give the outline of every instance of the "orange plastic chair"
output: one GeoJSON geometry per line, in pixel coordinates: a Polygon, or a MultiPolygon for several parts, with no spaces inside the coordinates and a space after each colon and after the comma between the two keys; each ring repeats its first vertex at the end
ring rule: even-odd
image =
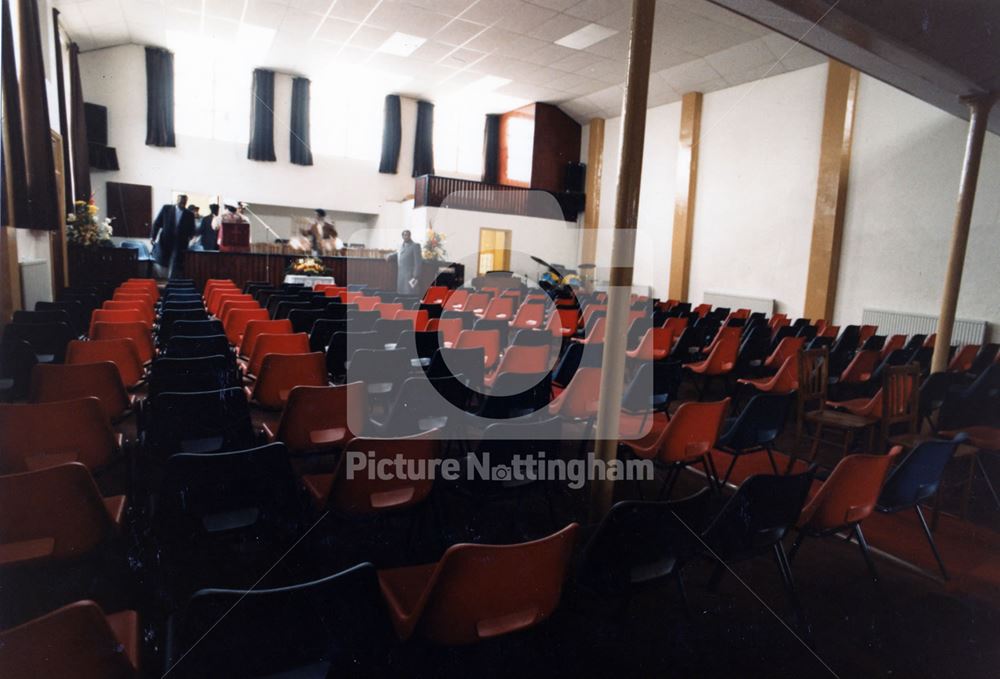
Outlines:
{"type": "Polygon", "coordinates": [[[132,339],[139,354],[140,359],[144,365],[153,359],[155,352],[151,331],[148,326],[140,321],[127,323],[111,322],[99,322],[94,324],[91,340],[124,339],[132,339]]]}
{"type": "Polygon", "coordinates": [[[311,386],[297,386],[291,390],[279,421],[273,429],[265,424],[264,431],[271,442],[279,441],[285,443],[291,453],[300,454],[340,448],[353,437],[362,433],[367,419],[367,393],[363,382],[354,382],[344,385],[315,387],[311,386]]]}
{"type": "Polygon", "coordinates": [[[105,301],[102,306],[102,310],[107,311],[134,311],[139,313],[140,319],[147,323],[151,328],[155,319],[155,315],[151,307],[147,307],[143,302],[136,300],[123,300],[121,301],[105,301]]]}
{"type": "Polygon", "coordinates": [[[707,346],[703,347],[702,352],[706,354],[710,354],[724,338],[731,337],[735,337],[738,343],[742,333],[742,328],[733,326],[722,326],[707,346]]]}
{"type": "Polygon", "coordinates": [[[328,297],[340,297],[343,292],[347,291],[347,287],[330,284],[318,284],[313,287],[313,292],[321,292],[328,297]]]}
{"type": "Polygon", "coordinates": [[[460,288],[452,292],[445,304],[445,308],[449,310],[459,311],[463,310],[469,296],[469,290],[460,288]]]}
{"type": "Polygon", "coordinates": [[[280,334],[265,333],[258,335],[248,362],[247,371],[249,375],[259,375],[265,357],[271,353],[290,354],[304,354],[309,353],[308,333],[280,334]]]}
{"type": "Polygon", "coordinates": [[[667,476],[660,490],[660,496],[669,497],[680,471],[687,466],[700,463],[704,467],[707,481],[711,487],[719,480],[708,452],[715,446],[731,400],[727,398],[720,401],[699,403],[687,402],[681,405],[667,423],[654,459],[658,463],[669,467],[667,476]]]}
{"type": "Polygon", "coordinates": [[[235,310],[257,309],[261,309],[259,303],[253,300],[249,300],[226,298],[218,310],[217,317],[225,327],[228,316],[235,310]]]}
{"type": "Polygon", "coordinates": [[[972,368],[974,360],[980,349],[980,345],[962,345],[955,354],[948,366],[947,372],[954,372],[963,373],[968,371],[972,368]]]}
{"type": "Polygon", "coordinates": [[[877,350],[864,350],[857,353],[841,374],[837,383],[848,384],[856,384],[868,381],[879,363],[880,352],[877,350]]]}
{"type": "Polygon", "coordinates": [[[73,677],[77,679],[133,679],[139,676],[140,628],[138,614],[130,609],[107,616],[97,603],[88,600],[75,602],[45,615],[0,633],[0,664],[8,677],[73,677]]]}
{"type": "Polygon", "coordinates": [[[413,327],[416,332],[422,332],[427,330],[429,320],[427,310],[418,310],[402,309],[396,312],[394,320],[409,320],[413,323],[413,327]]]}
{"type": "Polygon", "coordinates": [[[427,327],[427,331],[436,331],[440,333],[441,337],[441,346],[447,348],[453,348],[462,332],[464,327],[462,319],[458,318],[441,318],[437,319],[429,319],[427,327]]]}
{"type": "Polygon", "coordinates": [[[422,298],[422,303],[427,304],[438,304],[445,305],[449,298],[450,289],[446,286],[430,286],[426,291],[422,298]]]}
{"type": "Polygon", "coordinates": [[[484,362],[486,369],[492,368],[496,363],[499,357],[500,347],[500,340],[499,331],[495,330],[463,330],[459,335],[458,339],[453,348],[464,349],[482,347],[484,351],[484,362]]]}
{"type": "Polygon", "coordinates": [[[154,306],[159,299],[159,292],[153,287],[130,284],[126,283],[116,288],[111,299],[115,299],[120,295],[141,295],[148,299],[151,306],[154,306]]]}
{"type": "Polygon", "coordinates": [[[580,318],[578,309],[574,308],[557,308],[555,312],[551,314],[546,328],[555,338],[562,338],[571,337],[576,331],[580,318]]]}
{"type": "Polygon", "coordinates": [[[353,299],[353,303],[357,305],[359,311],[372,311],[376,309],[377,305],[381,303],[380,297],[374,296],[360,296],[353,299]]]}
{"type": "MultiPolygon", "coordinates": [[[[247,294],[228,292],[216,296],[214,310],[209,310],[220,320],[224,320],[224,315],[227,308],[227,303],[234,303],[239,302],[248,303],[259,306],[252,296],[247,294]]],[[[233,307],[236,308],[247,308],[245,307],[233,307]]]]}
{"type": "Polygon", "coordinates": [[[124,288],[126,289],[119,288],[113,295],[111,301],[122,301],[141,302],[147,308],[151,310],[155,309],[155,298],[147,292],[124,288]]]}
{"type": "Polygon", "coordinates": [[[606,316],[595,319],[588,335],[583,338],[573,338],[574,341],[584,344],[600,344],[604,342],[606,333],[607,320],[606,316]]]}
{"type": "Polygon", "coordinates": [[[737,380],[738,384],[750,386],[759,392],[781,394],[790,393],[798,388],[798,370],[799,360],[797,356],[787,357],[775,374],[769,377],[737,380]]]}
{"type": "Polygon", "coordinates": [[[510,323],[511,327],[517,329],[539,329],[543,327],[545,319],[546,304],[542,303],[523,303],[518,309],[513,319],[510,323]]]}
{"type": "Polygon", "coordinates": [[[514,300],[509,297],[499,297],[493,299],[482,314],[482,318],[488,320],[502,320],[509,321],[514,315],[514,300]]]}
{"type": "Polygon", "coordinates": [[[120,532],[126,501],[125,495],[103,498],[88,469],[83,464],[72,462],[38,470],[0,476],[0,565],[7,566],[35,562],[76,558],[91,552],[120,532]]]}
{"type": "Polygon", "coordinates": [[[599,311],[607,313],[607,305],[601,304],[589,304],[584,308],[579,321],[579,328],[586,328],[590,323],[592,316],[599,311]]]}
{"type": "Polygon", "coordinates": [[[393,320],[397,312],[403,310],[403,303],[391,303],[381,302],[375,305],[374,310],[380,312],[380,318],[393,320]]]}
{"type": "Polygon", "coordinates": [[[861,325],[859,329],[859,346],[863,346],[866,341],[877,333],[877,325],[861,325]]]}
{"type": "Polygon", "coordinates": [[[270,319],[267,310],[261,308],[254,303],[254,307],[241,309],[238,308],[229,310],[223,322],[223,325],[226,335],[228,341],[235,346],[239,346],[248,324],[252,321],[265,321],[270,319]]]}
{"type": "Polygon", "coordinates": [[[926,337],[922,347],[925,348],[933,349],[935,345],[937,334],[935,333],[931,333],[926,337]]]}
{"type": "Polygon", "coordinates": [[[121,437],[113,431],[100,402],[95,396],[66,401],[32,404],[0,404],[0,473],[16,473],[41,469],[69,462],[80,462],[93,471],[109,463],[120,446],[121,437]]]}
{"type": "Polygon", "coordinates": [[[451,546],[436,564],[386,569],[378,572],[382,592],[398,637],[403,641],[417,633],[425,639],[444,645],[462,645],[500,636],[535,626],[552,615],[558,604],[579,526],[574,522],[558,532],[535,541],[510,545],[459,544],[451,546]]]}
{"type": "Polygon", "coordinates": [[[159,294],[159,289],[156,280],[152,278],[130,277],[120,287],[141,287],[150,293],[154,298],[158,298],[159,294]]]}
{"type": "Polygon", "coordinates": [[[669,317],[664,321],[663,328],[671,331],[674,338],[679,337],[688,326],[688,319],[685,317],[669,317]]]}
{"type": "Polygon", "coordinates": [[[328,508],[343,514],[362,516],[409,508],[422,502],[429,496],[433,486],[433,480],[430,475],[412,479],[405,475],[391,475],[382,478],[364,471],[355,474],[349,479],[345,468],[350,451],[367,456],[371,464],[376,465],[380,459],[394,459],[400,455],[406,462],[427,463],[437,457],[440,445],[435,429],[413,436],[384,439],[355,438],[345,448],[338,468],[334,473],[304,475],[303,482],[318,509],[328,508]]]}
{"type": "Polygon", "coordinates": [[[805,346],[805,337],[785,337],[779,343],[773,352],[765,359],[764,366],[771,368],[776,368],[780,366],[790,357],[795,357],[805,346]]]}
{"type": "Polygon", "coordinates": [[[711,312],[712,308],[712,304],[702,303],[693,308],[693,312],[697,314],[700,318],[704,318],[707,314],[711,312]]]}
{"type": "Polygon", "coordinates": [[[793,559],[806,536],[827,536],[849,529],[858,542],[872,577],[877,581],[877,574],[861,528],[861,522],[873,513],[890,466],[903,450],[902,446],[894,446],[887,455],[869,455],[859,454],[846,456],[840,461],[826,480],[812,496],[803,509],[797,522],[798,534],[788,558],[793,559]]]}
{"type": "Polygon", "coordinates": [[[95,326],[99,323],[118,323],[122,324],[133,323],[140,323],[149,331],[152,327],[152,322],[145,319],[142,311],[133,309],[117,310],[96,309],[91,313],[91,318],[88,335],[93,338],[95,334],[95,326]]]}
{"type": "Polygon", "coordinates": [[[880,359],[884,360],[892,351],[903,349],[907,340],[907,335],[896,334],[889,337],[884,344],[881,351],[880,359]]]}
{"type": "Polygon", "coordinates": [[[721,338],[720,340],[704,360],[686,365],[685,368],[694,373],[709,376],[716,376],[728,374],[734,366],[739,348],[739,336],[730,334],[721,338]]]}
{"type": "Polygon", "coordinates": [[[556,395],[549,404],[549,414],[565,419],[576,420],[587,420],[596,417],[600,390],[601,368],[595,367],[582,367],[577,370],[565,388],[556,395]]]}
{"type": "Polygon", "coordinates": [[[818,336],[830,338],[836,338],[839,334],[840,326],[836,325],[824,325],[822,332],[818,332],[818,336]]]}
{"type": "Polygon", "coordinates": [[[266,409],[279,410],[284,407],[293,388],[300,386],[309,386],[324,387],[328,385],[325,356],[322,352],[290,354],[271,353],[264,357],[259,373],[252,388],[247,388],[249,398],[257,405],[266,409]]]}
{"type": "Polygon", "coordinates": [[[133,406],[133,398],[127,393],[118,369],[114,363],[106,361],[97,363],[69,364],[38,364],[32,369],[29,399],[31,403],[45,403],[70,400],[92,396],[98,398],[109,421],[114,421],[124,416],[133,406]]]}
{"type": "Polygon", "coordinates": [[[673,331],[665,327],[651,328],[645,332],[639,344],[635,349],[626,351],[626,355],[632,359],[646,361],[663,360],[668,356],[673,345],[673,331]]]}
{"type": "Polygon", "coordinates": [[[505,373],[522,374],[538,374],[547,372],[552,368],[549,363],[550,349],[548,345],[531,346],[521,345],[515,345],[508,348],[503,355],[494,373],[485,377],[485,383],[487,387],[492,387],[498,376],[505,373]]]}
{"type": "Polygon", "coordinates": [[[109,361],[116,365],[123,383],[130,389],[136,386],[143,380],[143,363],[135,341],[129,338],[94,340],[89,341],[75,340],[70,342],[67,348],[66,364],[82,364],[109,361]]]}
{"type": "Polygon", "coordinates": [[[768,323],[769,328],[773,331],[780,327],[790,324],[790,322],[786,314],[782,313],[775,313],[770,319],[768,323]],[[787,324],[785,321],[789,321],[787,324]]]}
{"type": "Polygon", "coordinates": [[[248,321],[243,331],[238,353],[240,356],[248,358],[252,355],[255,344],[258,337],[263,334],[292,334],[293,328],[290,319],[271,320],[257,319],[248,321]]]}
{"type": "MultiPolygon", "coordinates": [[[[240,289],[235,287],[223,286],[212,288],[206,295],[205,302],[206,308],[211,314],[215,315],[225,298],[239,296],[243,294],[240,289]]],[[[252,296],[246,296],[252,299],[252,296]]]]}
{"type": "Polygon", "coordinates": [[[491,298],[488,293],[478,292],[469,295],[461,311],[470,311],[477,314],[483,313],[489,304],[491,298]]]}

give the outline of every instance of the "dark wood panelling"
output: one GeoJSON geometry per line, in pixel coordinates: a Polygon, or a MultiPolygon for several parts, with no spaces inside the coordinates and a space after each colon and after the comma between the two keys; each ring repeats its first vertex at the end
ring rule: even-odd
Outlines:
{"type": "Polygon", "coordinates": [[[576,221],[578,209],[576,200],[565,194],[548,192],[513,186],[487,183],[433,175],[424,175],[415,180],[414,207],[436,207],[494,213],[576,221]]]}
{"type": "Polygon", "coordinates": [[[70,286],[88,285],[98,282],[110,282],[117,284],[131,277],[143,276],[147,273],[138,260],[138,251],[133,249],[95,247],[91,248],[68,246],[67,252],[70,286]]]}
{"type": "Polygon", "coordinates": [[[557,107],[549,104],[540,103],[535,105],[535,122],[531,188],[557,192],[563,191],[566,166],[571,162],[578,162],[580,158],[581,126],[557,107]]]}
{"type": "MultiPolygon", "coordinates": [[[[241,288],[247,281],[267,281],[274,285],[280,285],[284,278],[286,269],[295,257],[291,255],[241,252],[210,252],[192,251],[187,253],[185,263],[186,275],[194,280],[197,286],[202,287],[209,278],[229,278],[241,288]]],[[[335,257],[323,257],[323,262],[339,284],[364,284],[374,288],[385,289],[395,288],[396,264],[382,259],[335,257]]]]}
{"type": "Polygon", "coordinates": [[[113,228],[116,236],[136,238],[149,238],[151,230],[150,226],[152,217],[152,186],[113,182],[108,181],[106,185],[106,215],[113,219],[113,228]]]}

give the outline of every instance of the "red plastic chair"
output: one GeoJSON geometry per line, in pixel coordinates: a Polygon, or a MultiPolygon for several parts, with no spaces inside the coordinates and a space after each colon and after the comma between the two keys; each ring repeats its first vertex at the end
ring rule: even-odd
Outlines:
{"type": "Polygon", "coordinates": [[[727,398],[720,401],[700,403],[691,402],[683,403],[669,420],[663,433],[654,461],[668,467],[668,473],[660,492],[660,496],[669,497],[680,471],[687,466],[700,463],[704,467],[707,481],[711,487],[718,477],[708,453],[714,447],[731,400],[727,398]]]}
{"type": "Polygon", "coordinates": [[[877,333],[877,325],[861,325],[859,329],[859,346],[863,346],[866,341],[877,333]]]}
{"type": "Polygon", "coordinates": [[[836,338],[839,334],[840,326],[836,325],[824,325],[823,330],[817,333],[820,337],[832,338],[836,338]]]}
{"type": "Polygon", "coordinates": [[[452,292],[445,304],[445,309],[449,310],[458,311],[463,310],[469,296],[469,290],[460,288],[452,292]]]}
{"type": "Polygon", "coordinates": [[[750,386],[759,392],[781,394],[790,393],[798,388],[798,370],[799,360],[797,356],[785,358],[785,361],[774,375],[769,377],[737,380],[738,384],[750,386]]]}
{"type": "Polygon", "coordinates": [[[331,474],[315,474],[303,476],[303,482],[318,509],[329,508],[345,515],[362,516],[406,509],[423,502],[429,495],[433,486],[433,478],[429,475],[413,478],[391,474],[381,478],[374,473],[374,468],[353,473],[350,479],[345,468],[350,452],[367,456],[370,464],[378,466],[380,460],[402,457],[406,463],[427,463],[437,457],[440,445],[437,429],[413,436],[382,439],[354,438],[345,448],[337,471],[331,474]]]}
{"type": "Polygon", "coordinates": [[[379,296],[359,296],[353,300],[353,303],[357,305],[359,311],[373,311],[382,302],[379,296]]]}
{"type": "Polygon", "coordinates": [[[509,297],[501,297],[492,299],[482,314],[482,318],[488,320],[503,320],[508,321],[514,316],[514,300],[509,297]]]}
{"type": "Polygon", "coordinates": [[[212,313],[220,320],[224,320],[224,316],[228,308],[246,308],[251,304],[259,307],[259,303],[254,300],[253,296],[247,294],[227,292],[216,296],[215,301],[215,307],[212,313]],[[243,306],[236,305],[243,302],[243,306]]]}
{"type": "Polygon", "coordinates": [[[279,441],[285,443],[291,453],[297,454],[308,453],[340,448],[355,436],[362,433],[367,419],[367,393],[363,382],[355,382],[344,385],[330,386],[299,386],[292,388],[278,422],[274,427],[264,424],[264,431],[271,442],[279,441]]]}
{"type": "Polygon", "coordinates": [[[679,337],[688,326],[688,319],[685,317],[668,317],[663,323],[662,327],[671,331],[674,338],[679,337]]]}
{"type": "Polygon", "coordinates": [[[601,368],[595,367],[583,367],[578,369],[564,389],[554,396],[549,405],[549,411],[551,415],[571,420],[589,420],[596,417],[600,390],[601,368]]]}
{"type": "Polygon", "coordinates": [[[543,327],[545,320],[545,315],[546,307],[544,303],[523,303],[518,309],[513,319],[510,323],[511,327],[517,329],[539,329],[543,327]]]}
{"type": "Polygon", "coordinates": [[[868,381],[880,362],[880,352],[877,350],[864,350],[857,353],[841,374],[837,383],[846,384],[856,384],[868,381]]]}
{"type": "Polygon", "coordinates": [[[468,644],[529,628],[550,617],[557,608],[579,525],[574,522],[555,534],[531,542],[509,545],[458,544],[450,547],[436,564],[381,570],[378,574],[382,592],[398,637],[404,641],[416,633],[432,642],[445,645],[468,644]]]}
{"type": "Polygon", "coordinates": [[[427,327],[427,331],[436,331],[440,333],[441,337],[441,346],[447,348],[453,348],[457,342],[460,335],[463,331],[464,326],[461,318],[440,318],[438,319],[429,319],[427,327]]]}
{"type": "Polygon", "coordinates": [[[121,436],[115,434],[100,401],[94,396],[74,400],[32,404],[0,404],[0,473],[16,473],[41,469],[71,462],[81,462],[91,471],[107,465],[120,448],[121,436]]]}
{"type": "Polygon", "coordinates": [[[143,302],[137,301],[107,301],[102,304],[102,311],[133,311],[139,313],[139,318],[152,329],[155,319],[155,315],[150,307],[147,307],[143,302]]]}
{"type": "Polygon", "coordinates": [[[114,323],[125,324],[138,323],[145,327],[150,332],[152,328],[152,323],[144,318],[143,312],[135,309],[117,310],[96,309],[92,312],[88,336],[94,339],[95,333],[95,326],[99,323],[109,324],[114,323]]]}
{"type": "Polygon", "coordinates": [[[607,321],[606,316],[597,318],[594,322],[589,333],[583,338],[573,338],[574,341],[584,344],[600,344],[604,342],[606,333],[607,321]]]}
{"type": "Polygon", "coordinates": [[[799,352],[803,350],[805,343],[805,337],[785,337],[779,343],[773,352],[765,359],[764,366],[770,368],[776,368],[782,365],[788,358],[797,356],[799,352]]]}
{"type": "Polygon", "coordinates": [[[478,292],[469,295],[461,311],[470,311],[477,314],[480,314],[484,312],[490,302],[491,297],[488,293],[478,292]]]}
{"type": "Polygon", "coordinates": [[[245,333],[247,325],[252,321],[264,321],[269,319],[267,310],[261,308],[254,303],[254,307],[241,309],[230,309],[227,313],[223,325],[227,339],[232,345],[237,346],[241,345],[242,337],[245,333]]]}
{"type": "MultiPolygon", "coordinates": [[[[210,313],[217,316],[222,303],[226,299],[232,297],[238,298],[243,297],[243,293],[238,289],[234,287],[215,287],[206,296],[205,302],[206,308],[210,313]]],[[[246,295],[244,299],[248,298],[252,299],[252,296],[246,295]]]]}
{"type": "Polygon", "coordinates": [[[326,387],[329,383],[326,370],[325,355],[321,351],[312,353],[290,354],[271,353],[264,357],[259,373],[253,387],[247,387],[248,396],[253,403],[263,408],[273,410],[281,410],[287,402],[291,391],[296,387],[303,386],[326,387]]]}
{"type": "Polygon", "coordinates": [[[115,421],[128,413],[133,406],[133,398],[127,392],[118,369],[114,363],[107,361],[96,363],[70,364],[39,364],[32,369],[29,401],[33,403],[46,403],[71,400],[91,396],[98,398],[109,421],[115,421]]]}
{"type": "Polygon", "coordinates": [[[225,299],[220,307],[217,317],[223,324],[225,328],[230,315],[235,311],[240,310],[247,310],[262,309],[258,302],[251,300],[243,300],[225,299]]]}
{"type": "Polygon", "coordinates": [[[273,334],[265,333],[257,336],[247,366],[247,372],[249,376],[259,375],[265,357],[271,353],[290,354],[307,354],[310,350],[307,333],[281,334],[273,334]]]}
{"type": "Polygon", "coordinates": [[[791,324],[786,314],[782,313],[775,313],[770,319],[768,323],[769,328],[773,331],[777,330],[780,327],[791,324]]]}
{"type": "Polygon", "coordinates": [[[248,321],[243,331],[238,353],[243,357],[248,358],[252,355],[255,344],[258,337],[264,334],[293,334],[293,329],[290,319],[273,320],[257,319],[248,321]]]}
{"type": "Polygon", "coordinates": [[[94,601],[79,601],[0,633],[0,664],[8,677],[72,677],[76,679],[133,679],[139,676],[140,628],[138,614],[130,610],[108,615],[94,601]]]}
{"type": "Polygon", "coordinates": [[[552,367],[549,361],[550,349],[548,345],[531,346],[521,345],[515,345],[508,348],[503,355],[494,373],[485,377],[485,383],[487,387],[492,387],[498,376],[505,373],[522,374],[538,374],[548,372],[552,367]]]}
{"type": "Polygon", "coordinates": [[[430,286],[426,291],[422,298],[422,304],[436,304],[445,305],[449,298],[450,289],[446,286],[430,286]]]}
{"type": "Polygon", "coordinates": [[[974,360],[980,349],[980,345],[963,345],[957,351],[948,366],[947,372],[954,372],[963,373],[969,371],[972,367],[974,360]]]}
{"type": "Polygon", "coordinates": [[[103,498],[86,465],[72,462],[33,471],[0,476],[0,565],[28,564],[77,558],[90,553],[120,533],[126,502],[125,495],[103,498]]]}
{"type": "Polygon", "coordinates": [[[601,304],[589,304],[584,308],[580,317],[579,328],[586,328],[589,324],[594,314],[600,311],[606,314],[607,310],[607,305],[601,304]]]}
{"type": "Polygon", "coordinates": [[[403,310],[403,303],[390,303],[382,302],[375,305],[374,310],[380,312],[380,318],[387,319],[393,319],[398,311],[403,310]]]}
{"type": "Polygon", "coordinates": [[[635,360],[650,361],[663,360],[668,356],[673,345],[674,336],[672,330],[665,327],[659,328],[650,328],[643,336],[638,346],[634,349],[626,352],[628,357],[635,360]]]}
{"type": "Polygon", "coordinates": [[[120,287],[140,287],[149,292],[149,294],[158,299],[159,293],[158,285],[155,279],[151,278],[137,277],[130,277],[120,287]]]}
{"type": "Polygon", "coordinates": [[[147,292],[125,289],[119,289],[114,293],[111,301],[120,301],[139,302],[143,304],[145,308],[152,310],[155,308],[155,298],[147,292]]]}
{"type": "Polygon", "coordinates": [[[156,353],[150,329],[145,323],[138,321],[128,323],[106,322],[95,323],[91,337],[92,340],[125,339],[132,339],[143,364],[150,362],[156,353]]]}
{"type": "Polygon", "coordinates": [[[880,354],[880,359],[884,360],[892,351],[903,349],[907,340],[907,335],[896,334],[889,337],[884,344],[880,354]]]}
{"type": "Polygon", "coordinates": [[[707,314],[711,312],[712,308],[712,304],[703,303],[694,307],[692,311],[697,314],[700,318],[704,318],[707,314]]]}
{"type": "Polygon", "coordinates": [[[426,331],[429,320],[427,310],[420,310],[402,309],[396,312],[394,320],[410,320],[413,325],[413,329],[417,332],[421,332],[426,331]]]}
{"type": "Polygon", "coordinates": [[[66,363],[72,365],[110,361],[116,365],[123,383],[129,388],[135,387],[142,381],[144,372],[143,363],[135,341],[129,338],[97,340],[86,341],[76,340],[70,342],[67,348],[66,363]]]}
{"type": "Polygon", "coordinates": [[[555,338],[562,338],[571,337],[576,331],[580,317],[578,309],[574,308],[557,308],[555,312],[551,314],[546,328],[555,338]]]}
{"type": "Polygon", "coordinates": [[[827,479],[812,496],[801,512],[797,525],[799,532],[788,559],[794,558],[806,536],[827,536],[846,530],[851,531],[858,542],[872,577],[877,581],[877,573],[861,528],[861,522],[873,513],[890,466],[903,450],[902,446],[894,446],[887,455],[849,455],[841,460],[827,479]]]}
{"type": "Polygon", "coordinates": [[[739,336],[730,335],[722,337],[716,345],[704,360],[686,365],[685,368],[693,373],[710,377],[726,375],[731,372],[735,364],[739,348],[739,336]]]}
{"type": "Polygon", "coordinates": [[[709,344],[702,349],[702,353],[710,354],[719,344],[724,338],[736,338],[738,345],[742,332],[742,328],[734,326],[722,326],[718,331],[709,344]]]}
{"type": "Polygon", "coordinates": [[[931,333],[926,337],[922,347],[932,349],[934,348],[937,337],[937,333],[931,333]]]}
{"type": "Polygon", "coordinates": [[[458,340],[453,347],[459,349],[464,349],[481,347],[484,351],[484,363],[487,370],[491,369],[496,363],[499,357],[500,347],[500,338],[499,331],[495,330],[463,330],[459,335],[458,340]]]}

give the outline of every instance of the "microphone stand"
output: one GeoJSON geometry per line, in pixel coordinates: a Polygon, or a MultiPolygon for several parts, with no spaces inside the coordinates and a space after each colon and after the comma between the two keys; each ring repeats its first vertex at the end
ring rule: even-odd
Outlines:
{"type": "MultiPolygon", "coordinates": [[[[253,217],[257,219],[266,230],[269,233],[273,236],[276,241],[283,240],[282,237],[261,218],[246,205],[244,205],[244,210],[253,217]]],[[[270,276],[270,269],[271,257],[269,254],[266,260],[266,269],[268,277],[270,276]]]]}

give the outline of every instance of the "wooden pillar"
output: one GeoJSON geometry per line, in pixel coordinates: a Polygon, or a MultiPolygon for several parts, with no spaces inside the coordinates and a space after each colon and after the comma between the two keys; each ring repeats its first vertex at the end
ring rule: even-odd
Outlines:
{"type": "MultiPolygon", "coordinates": [[[[610,283],[605,342],[596,427],[596,457],[612,462],[617,456],[620,412],[624,377],[627,325],[633,276],[636,231],[640,191],[655,0],[633,0],[629,43],[628,70],[625,84],[616,198],[614,234],[611,256],[610,283]]],[[[592,483],[590,517],[594,522],[604,515],[612,504],[615,481],[595,479],[592,483]]]]}
{"type": "Polygon", "coordinates": [[[931,366],[931,373],[946,371],[949,360],[949,352],[966,253],[969,230],[972,216],[983,147],[991,108],[996,99],[996,93],[963,99],[970,109],[970,117],[965,156],[961,175],[951,247],[942,296],[939,318],[936,331],[937,335],[931,366]]]}
{"type": "Polygon", "coordinates": [[[831,59],[828,64],[828,76],[826,89],[812,238],[809,259],[803,315],[808,318],[832,320],[836,295],[854,123],[859,73],[845,64],[831,59]]]}
{"type": "Polygon", "coordinates": [[[18,256],[16,231],[13,226],[3,225],[0,229],[0,327],[10,322],[14,311],[20,310],[22,306],[22,301],[20,275],[18,256]]]}
{"type": "Polygon", "coordinates": [[[580,259],[581,264],[595,264],[600,209],[601,187],[603,171],[603,154],[605,123],[604,118],[594,118],[589,121],[586,188],[585,187],[586,202],[584,216],[584,228],[580,259]]]}
{"type": "Polygon", "coordinates": [[[682,104],[676,182],[673,231],[670,265],[668,293],[669,298],[688,302],[690,269],[697,181],[698,153],[703,95],[699,92],[690,92],[683,95],[682,104]]]}
{"type": "Polygon", "coordinates": [[[53,299],[57,299],[63,289],[68,286],[68,258],[66,236],[66,212],[64,208],[66,204],[65,186],[66,164],[63,149],[62,136],[54,131],[50,131],[56,177],[56,187],[60,209],[57,229],[49,232],[49,244],[53,299]]]}

